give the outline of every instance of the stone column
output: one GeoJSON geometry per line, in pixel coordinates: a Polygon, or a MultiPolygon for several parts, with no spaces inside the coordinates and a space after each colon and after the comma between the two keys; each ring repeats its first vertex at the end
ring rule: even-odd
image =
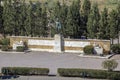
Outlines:
{"type": "Polygon", "coordinates": [[[64,40],[62,35],[60,34],[55,34],[54,39],[54,52],[63,52],[64,50],[64,40]]]}

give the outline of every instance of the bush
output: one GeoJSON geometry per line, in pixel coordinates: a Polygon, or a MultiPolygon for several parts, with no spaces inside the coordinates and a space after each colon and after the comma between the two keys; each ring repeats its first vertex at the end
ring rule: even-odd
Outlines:
{"type": "Polygon", "coordinates": [[[89,46],[85,46],[83,49],[84,53],[87,54],[93,54],[94,47],[91,45],[87,45],[89,46]]]}
{"type": "Polygon", "coordinates": [[[113,71],[118,65],[118,63],[114,60],[107,60],[102,63],[103,68],[108,69],[108,71],[113,71]]]}
{"type": "Polygon", "coordinates": [[[35,68],[21,67],[3,67],[2,69],[2,73],[5,75],[48,75],[49,71],[49,69],[47,68],[35,68]]]}
{"type": "Polygon", "coordinates": [[[25,48],[24,46],[18,46],[17,49],[18,52],[24,52],[25,48]]]}
{"type": "Polygon", "coordinates": [[[2,45],[1,50],[4,51],[8,51],[9,50],[8,45],[2,45]]]}
{"type": "Polygon", "coordinates": [[[1,44],[4,45],[10,45],[10,39],[6,38],[5,38],[1,40],[1,44]]]}
{"type": "Polygon", "coordinates": [[[81,77],[90,78],[103,79],[107,79],[116,80],[120,80],[120,76],[119,78],[120,75],[120,72],[109,72],[105,70],[100,70],[86,69],[72,69],[68,68],[70,69],[60,68],[58,69],[58,73],[60,76],[71,77],[81,77]]]}
{"type": "Polygon", "coordinates": [[[111,49],[114,53],[119,54],[120,54],[120,44],[115,44],[111,46],[111,49]]]}

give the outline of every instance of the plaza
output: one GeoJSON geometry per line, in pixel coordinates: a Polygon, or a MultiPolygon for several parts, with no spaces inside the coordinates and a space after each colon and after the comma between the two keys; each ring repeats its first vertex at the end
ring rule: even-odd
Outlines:
{"type": "MultiPolygon", "coordinates": [[[[80,54],[75,53],[77,54],[69,53],[58,53],[42,52],[36,52],[20,53],[11,53],[13,52],[3,53],[1,51],[0,56],[0,68],[5,67],[30,67],[45,68],[49,68],[50,70],[49,75],[57,75],[57,69],[60,68],[76,68],[91,69],[103,69],[101,65],[101,63],[105,60],[107,59],[93,58],[85,58],[78,56],[80,54]]],[[[120,70],[120,58],[119,60],[117,55],[117,60],[116,57],[112,57],[112,60],[113,58],[114,60],[115,58],[118,63],[118,68],[117,66],[116,70],[120,70]]]]}

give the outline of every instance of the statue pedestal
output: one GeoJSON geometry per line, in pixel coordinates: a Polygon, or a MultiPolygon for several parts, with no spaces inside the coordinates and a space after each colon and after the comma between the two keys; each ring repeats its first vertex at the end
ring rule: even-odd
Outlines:
{"type": "Polygon", "coordinates": [[[55,42],[54,47],[54,51],[56,52],[60,52],[64,51],[64,40],[62,35],[60,34],[55,34],[54,39],[54,44],[55,42]]]}

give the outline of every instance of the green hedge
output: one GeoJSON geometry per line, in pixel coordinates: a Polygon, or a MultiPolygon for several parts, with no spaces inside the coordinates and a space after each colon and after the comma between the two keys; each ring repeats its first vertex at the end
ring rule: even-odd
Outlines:
{"type": "Polygon", "coordinates": [[[24,46],[18,46],[17,49],[18,52],[24,52],[25,48],[24,46]]]}
{"type": "Polygon", "coordinates": [[[84,47],[83,50],[85,54],[93,54],[94,47],[92,45],[88,45],[84,47]]]}
{"type": "Polygon", "coordinates": [[[111,47],[111,49],[114,53],[119,54],[120,54],[120,44],[113,44],[111,47]]]}
{"type": "Polygon", "coordinates": [[[9,49],[8,45],[2,45],[1,48],[2,51],[8,51],[9,49]]]}
{"type": "Polygon", "coordinates": [[[107,79],[116,80],[120,80],[120,76],[119,78],[120,75],[120,72],[109,72],[105,70],[100,70],[86,69],[72,69],[68,68],[68,69],[63,68],[59,68],[58,70],[58,74],[61,76],[70,77],[83,77],[90,78],[103,79],[107,79]]]}
{"type": "Polygon", "coordinates": [[[1,44],[4,45],[10,45],[10,39],[9,38],[5,38],[1,40],[1,44]]]}
{"type": "Polygon", "coordinates": [[[3,67],[2,69],[2,73],[5,75],[48,75],[49,71],[49,69],[47,68],[36,68],[22,67],[3,67]]]}

